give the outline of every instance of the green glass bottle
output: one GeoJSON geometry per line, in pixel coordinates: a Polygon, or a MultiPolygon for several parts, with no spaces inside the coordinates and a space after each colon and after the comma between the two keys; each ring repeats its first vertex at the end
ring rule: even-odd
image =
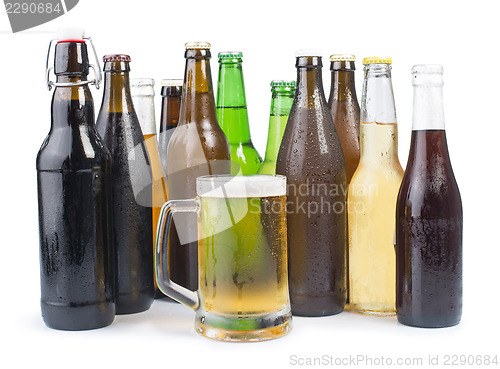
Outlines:
{"type": "Polygon", "coordinates": [[[253,145],[251,140],[247,110],[242,65],[242,52],[221,52],[218,54],[219,60],[219,70],[217,96],[217,119],[229,142],[231,154],[231,174],[256,174],[262,162],[262,159],[253,145]]]}
{"type": "Polygon", "coordinates": [[[295,94],[296,81],[271,81],[271,90],[272,94],[268,136],[264,161],[257,172],[260,174],[275,174],[276,168],[276,162],[281,142],[295,94]]]}

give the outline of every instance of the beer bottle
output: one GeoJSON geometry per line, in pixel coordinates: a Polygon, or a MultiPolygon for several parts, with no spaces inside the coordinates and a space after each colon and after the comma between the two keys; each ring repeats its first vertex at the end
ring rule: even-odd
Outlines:
{"type": "Polygon", "coordinates": [[[287,232],[289,259],[289,283],[292,311],[293,315],[310,316],[322,316],[336,314],[343,310],[346,300],[346,217],[345,206],[346,174],[343,153],[324,94],[321,71],[322,61],[318,53],[307,51],[297,53],[296,65],[297,69],[297,89],[281,144],[277,160],[276,173],[286,175],[288,188],[287,197],[287,232]]]}
{"type": "MultiPolygon", "coordinates": [[[[346,166],[347,184],[349,184],[358,165],[360,156],[359,148],[360,120],[360,108],[357,99],[354,74],[355,68],[355,56],[348,54],[335,54],[330,56],[331,84],[330,95],[328,103],[333,119],[334,124],[343,150],[346,166]]],[[[347,250],[346,254],[347,258],[347,275],[349,275],[349,254],[347,250]]],[[[349,292],[349,280],[347,277],[347,291],[349,292]]],[[[347,303],[349,303],[349,294],[348,292],[347,303]]]]}
{"type": "Polygon", "coordinates": [[[254,147],[251,140],[246,101],[242,65],[242,52],[222,52],[218,54],[220,67],[219,68],[217,95],[217,119],[228,140],[230,146],[232,163],[231,174],[255,174],[259,168],[262,161],[257,151],[254,147]]]}
{"type": "Polygon", "coordinates": [[[403,176],[403,170],[399,162],[397,147],[397,123],[391,77],[391,58],[364,58],[364,80],[361,110],[360,139],[360,161],[349,186],[348,199],[349,268],[350,272],[350,306],[353,311],[373,315],[395,315],[395,256],[393,243],[395,228],[395,209],[398,190],[403,176]]]}
{"type": "Polygon", "coordinates": [[[276,162],[280,145],[286,125],[295,93],[296,81],[271,81],[271,90],[272,94],[270,114],[268,136],[264,161],[257,172],[260,174],[275,174],[276,170],[276,162]]]}
{"type": "Polygon", "coordinates": [[[346,165],[347,183],[349,183],[358,165],[360,156],[359,149],[359,136],[360,108],[357,99],[354,76],[355,66],[355,55],[334,54],[330,56],[331,84],[330,94],[328,103],[344,154],[346,165]]]}
{"type": "Polygon", "coordinates": [[[162,103],[158,142],[159,150],[163,168],[165,175],[168,173],[167,168],[167,154],[168,144],[173,133],[178,124],[179,118],[183,79],[165,79],[161,81],[161,89],[162,103]]]}
{"type": "MultiPolygon", "coordinates": [[[[94,127],[94,106],[89,84],[98,84],[100,79],[88,81],[89,65],[87,43],[90,39],[83,37],[83,29],[62,29],[59,34],[55,50],[53,70],[56,76],[56,82],[48,81],[48,88],[55,86],[51,109],[51,129],[41,147],[36,160],[38,193],[40,244],[41,309],[44,322],[50,328],[65,330],[83,330],[103,327],[111,324],[115,317],[114,282],[112,264],[112,247],[110,227],[110,208],[111,194],[110,181],[111,159],[94,127]]],[[[47,62],[47,77],[50,69],[47,62]]]]}
{"type": "MultiPolygon", "coordinates": [[[[230,151],[227,139],[217,121],[215,101],[213,91],[210,64],[210,44],[205,42],[186,43],[185,59],[186,65],[182,93],[180,114],[178,126],[175,130],[168,145],[167,162],[168,195],[169,199],[188,199],[196,197],[196,178],[203,175],[229,174],[231,165],[230,158],[230,151]]],[[[195,214],[177,214],[174,218],[175,233],[170,239],[170,279],[180,285],[194,291],[198,286],[198,246],[197,219],[195,214]]]]}
{"type": "MultiPolygon", "coordinates": [[[[166,180],[161,163],[157,142],[155,117],[154,94],[154,80],[146,78],[139,78],[137,79],[131,79],[131,93],[134,106],[139,121],[150,160],[152,175],[152,228],[153,246],[155,242],[157,225],[161,208],[167,200],[167,195],[166,180]]],[[[155,282],[155,296],[160,298],[164,296],[156,287],[155,282]]]]}
{"type": "Polygon", "coordinates": [[[462,309],[462,235],[463,219],[461,199],[459,191],[450,162],[445,131],[442,90],[443,82],[443,68],[438,65],[417,65],[412,68],[414,92],[413,126],[410,151],[407,167],[399,193],[396,214],[396,303],[398,320],[403,324],[420,327],[444,327],[456,325],[460,322],[462,309]]]}
{"type": "Polygon", "coordinates": [[[113,237],[115,246],[116,294],[116,314],[136,313],[147,310],[153,302],[154,288],[153,278],[152,203],[152,176],[150,162],[142,130],[131,97],[129,74],[130,68],[129,64],[131,59],[128,55],[106,55],[103,59],[104,63],[105,79],[103,99],[96,125],[98,131],[111,154],[112,162],[111,176],[112,194],[113,237]]]}

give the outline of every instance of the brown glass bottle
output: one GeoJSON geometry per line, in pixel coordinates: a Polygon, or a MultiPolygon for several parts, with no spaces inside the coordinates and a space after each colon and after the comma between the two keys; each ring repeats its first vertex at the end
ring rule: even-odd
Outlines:
{"type": "MultiPolygon", "coordinates": [[[[170,200],[179,199],[188,199],[196,197],[196,178],[203,175],[230,174],[230,151],[228,142],[217,121],[210,66],[210,43],[187,43],[185,52],[186,64],[182,93],[179,123],[172,136],[168,145],[167,158],[168,196],[170,200]]],[[[198,236],[196,215],[190,214],[177,214],[174,218],[175,234],[170,240],[170,277],[172,281],[191,290],[196,290],[198,286],[198,236]]]]}
{"type": "Polygon", "coordinates": [[[37,175],[40,243],[41,310],[44,323],[51,328],[65,330],[82,330],[100,328],[112,323],[115,315],[114,278],[112,261],[113,253],[110,226],[111,189],[110,184],[111,158],[94,128],[94,106],[88,80],[89,66],[86,41],[81,37],[58,40],[55,50],[54,72],[57,78],[51,106],[51,129],[41,147],[36,160],[37,175]]]}
{"type": "Polygon", "coordinates": [[[165,174],[167,174],[167,152],[170,139],[174,131],[178,124],[179,120],[183,80],[173,79],[175,80],[162,80],[161,82],[162,88],[161,89],[162,103],[158,143],[162,164],[165,174]]]}
{"type": "Polygon", "coordinates": [[[330,59],[331,81],[331,87],[328,105],[332,115],[334,124],[343,150],[346,166],[347,183],[349,183],[358,165],[360,157],[360,146],[359,142],[360,130],[360,109],[356,94],[354,73],[355,71],[355,59],[354,55],[331,55],[330,59]]]}
{"type": "Polygon", "coordinates": [[[116,288],[116,314],[136,313],[147,310],[153,302],[154,292],[152,221],[152,173],[147,149],[144,138],[132,101],[129,77],[129,55],[108,55],[103,58],[105,75],[105,79],[103,99],[96,125],[98,131],[111,154],[112,160],[111,180],[112,186],[112,217],[115,252],[116,288]]]}
{"type": "MultiPolygon", "coordinates": [[[[330,94],[328,104],[333,120],[343,151],[346,167],[346,181],[348,185],[359,163],[360,157],[360,107],[358,103],[355,86],[355,59],[354,55],[335,54],[330,56],[331,84],[330,94]]],[[[349,254],[347,250],[346,254],[347,260],[346,264],[347,272],[349,276],[349,254]]],[[[349,302],[349,278],[347,278],[347,305],[349,302]]]]}
{"type": "Polygon", "coordinates": [[[460,322],[462,310],[462,237],[463,217],[460,193],[454,176],[449,157],[445,132],[442,96],[442,67],[437,65],[418,65],[413,67],[414,103],[412,138],[408,162],[399,193],[396,211],[396,304],[398,321],[406,325],[435,328],[455,325],[460,322]]]}
{"type": "Polygon", "coordinates": [[[296,92],[278,155],[276,173],[287,176],[287,226],[289,287],[293,315],[305,316],[322,316],[336,314],[343,310],[346,300],[346,173],[343,153],[323,91],[321,70],[322,66],[321,57],[305,52],[298,55],[296,64],[297,70],[297,85],[296,92]]]}

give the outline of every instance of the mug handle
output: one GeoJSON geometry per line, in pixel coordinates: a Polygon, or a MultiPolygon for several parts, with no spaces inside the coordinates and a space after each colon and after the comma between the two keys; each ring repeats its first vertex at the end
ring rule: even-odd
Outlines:
{"type": "Polygon", "coordinates": [[[167,242],[166,254],[168,258],[164,264],[163,242],[165,233],[168,241],[170,234],[172,219],[174,214],[180,212],[198,212],[200,208],[200,203],[198,198],[185,200],[171,200],[165,203],[161,209],[157,228],[156,239],[155,265],[157,285],[161,292],[179,302],[194,310],[198,309],[199,302],[198,292],[191,291],[171,281],[169,275],[169,268],[170,242],[167,242]]]}

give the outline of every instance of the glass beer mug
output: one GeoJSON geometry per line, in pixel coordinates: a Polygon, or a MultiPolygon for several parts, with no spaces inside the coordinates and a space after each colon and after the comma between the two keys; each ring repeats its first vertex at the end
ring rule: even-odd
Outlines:
{"type": "Polygon", "coordinates": [[[288,290],[286,222],[286,177],[278,175],[255,175],[243,176],[216,175],[198,177],[196,181],[197,198],[193,199],[168,201],[162,208],[158,227],[155,259],[157,283],[163,293],[191,308],[196,312],[195,327],[197,332],[209,338],[228,341],[260,341],[279,337],[290,331],[292,318],[288,290]],[[198,216],[198,248],[199,286],[197,291],[193,292],[171,281],[169,277],[169,248],[162,240],[168,240],[173,214],[183,212],[196,212],[198,216]]]}

